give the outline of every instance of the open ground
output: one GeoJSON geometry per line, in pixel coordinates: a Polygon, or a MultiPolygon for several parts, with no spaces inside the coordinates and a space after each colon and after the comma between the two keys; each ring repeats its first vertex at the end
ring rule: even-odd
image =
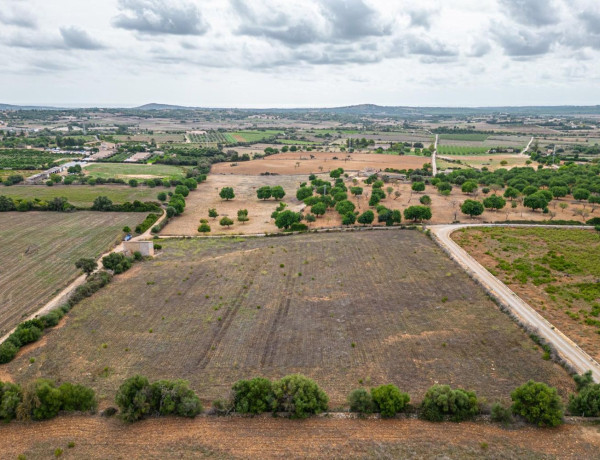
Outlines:
{"type": "Polygon", "coordinates": [[[480,155],[450,155],[452,156],[438,155],[437,158],[438,167],[441,171],[447,168],[460,168],[466,166],[478,169],[485,167],[492,171],[502,168],[509,169],[516,167],[523,167],[528,166],[527,161],[531,161],[529,156],[514,154],[484,154],[480,155]],[[506,165],[501,163],[506,161],[506,165]]]}
{"type": "MultiPolygon", "coordinates": [[[[265,185],[281,185],[287,193],[282,201],[288,205],[288,209],[299,211],[306,206],[296,198],[296,192],[300,184],[308,180],[308,175],[290,175],[260,176],[237,174],[226,175],[220,174],[210,174],[205,182],[198,185],[198,189],[187,197],[185,213],[170,221],[160,234],[164,236],[197,236],[200,219],[208,219],[212,234],[249,234],[278,232],[271,215],[279,203],[271,199],[265,201],[257,199],[256,190],[265,185]],[[224,187],[233,187],[236,196],[233,200],[227,201],[220,198],[219,191],[224,187]],[[243,224],[236,221],[238,209],[248,209],[250,221],[243,224]],[[230,227],[219,226],[219,219],[226,215],[236,222],[230,227]],[[207,211],[211,208],[215,208],[220,216],[216,219],[210,219],[207,211]]],[[[387,197],[380,202],[388,208],[403,210],[412,205],[420,205],[419,200],[424,194],[431,197],[432,218],[428,223],[477,222],[502,222],[508,220],[526,220],[536,221],[547,220],[551,218],[565,220],[582,219],[574,214],[575,210],[583,208],[583,204],[576,201],[563,198],[560,202],[568,203],[568,207],[564,209],[556,205],[556,199],[549,206],[551,214],[544,214],[540,211],[535,212],[523,206],[522,202],[516,199],[517,207],[512,208],[510,200],[504,209],[497,211],[486,210],[479,218],[471,218],[461,213],[460,206],[466,199],[476,199],[481,200],[487,196],[480,191],[468,195],[462,192],[455,186],[449,196],[442,196],[435,187],[428,185],[423,193],[412,192],[410,183],[398,182],[384,186],[387,197]],[[392,193],[388,194],[387,187],[392,187],[392,193]],[[395,192],[401,193],[396,197],[395,192]]],[[[367,206],[372,186],[364,184],[364,178],[356,178],[363,189],[363,195],[356,197],[349,195],[349,200],[353,202],[360,213],[374,208],[367,206]]],[[[317,218],[315,223],[310,224],[310,228],[327,228],[341,225],[341,216],[333,209],[329,209],[324,216],[317,218]]],[[[354,185],[352,181],[354,173],[345,181],[348,188],[354,185]]],[[[332,181],[327,174],[317,176],[332,181]]],[[[588,212],[592,209],[587,205],[588,212]]],[[[591,213],[587,218],[595,214],[591,213]]]]}
{"type": "Polygon", "coordinates": [[[532,378],[556,386],[564,397],[573,388],[573,381],[559,365],[542,359],[542,352],[525,333],[490,301],[482,290],[449,260],[431,240],[417,231],[399,230],[342,234],[310,234],[278,238],[179,240],[165,240],[163,253],[154,260],[137,265],[94,296],[82,302],[67,316],[63,325],[47,334],[44,345],[24,348],[19,356],[5,367],[5,374],[18,382],[43,377],[86,384],[95,388],[103,406],[111,403],[122,380],[139,372],[153,379],[177,377],[187,379],[205,402],[228,396],[231,385],[238,379],[261,375],[275,379],[297,371],[315,379],[330,396],[332,409],[345,404],[347,394],[355,387],[394,383],[419,401],[429,386],[437,382],[472,389],[489,401],[506,400],[512,389],[532,378]]]}
{"type": "Polygon", "coordinates": [[[3,213],[0,222],[0,297],[0,337],[24,318],[34,312],[70,282],[79,273],[74,264],[81,257],[98,257],[121,238],[123,226],[135,227],[145,216],[138,213],[108,213],[80,212],[72,213],[30,212],[24,213],[10,212],[3,213]]]}
{"type": "Polygon", "coordinates": [[[181,178],[184,174],[185,170],[183,167],[157,164],[134,164],[112,163],[96,163],[89,164],[84,168],[84,172],[89,175],[94,177],[109,178],[118,178],[129,179],[134,178],[143,179],[159,177],[166,177],[181,178]]]}
{"type": "Polygon", "coordinates": [[[233,163],[237,165],[232,167],[232,163],[220,163],[213,165],[211,172],[221,174],[234,174],[257,175],[266,172],[280,174],[302,174],[307,175],[311,173],[327,172],[339,168],[350,171],[359,171],[369,167],[378,170],[382,170],[386,168],[405,169],[418,169],[431,160],[427,157],[356,153],[295,152],[286,152],[251,161],[233,163]],[[311,155],[315,157],[311,160],[311,155]]]}
{"type": "Polygon", "coordinates": [[[493,274],[497,276],[539,313],[579,345],[597,361],[600,357],[600,319],[600,290],[598,283],[600,276],[600,240],[593,230],[535,228],[471,228],[455,232],[452,237],[493,274]]]}
{"type": "Polygon", "coordinates": [[[50,421],[25,424],[15,422],[0,427],[0,441],[6,458],[14,458],[23,453],[27,459],[51,458],[56,448],[63,448],[63,458],[125,458],[130,459],[201,458],[400,458],[523,459],[565,458],[570,459],[596,458],[600,445],[600,436],[595,425],[566,425],[556,429],[542,429],[531,427],[509,430],[490,424],[466,422],[460,423],[430,423],[417,420],[394,420],[315,418],[300,421],[277,418],[268,415],[257,417],[202,417],[192,420],[168,418],[146,420],[129,426],[118,420],[99,417],[64,416],[50,421]],[[69,442],[75,443],[73,448],[66,448],[69,442]]]}
{"type": "Polygon", "coordinates": [[[98,185],[94,186],[86,185],[55,185],[51,187],[43,185],[16,185],[8,187],[0,187],[0,194],[15,199],[26,199],[30,200],[39,199],[45,201],[49,201],[57,197],[66,197],[70,203],[76,206],[88,207],[92,205],[95,198],[99,196],[106,196],[115,203],[132,202],[136,200],[143,201],[157,201],[157,194],[161,191],[167,191],[172,189],[163,189],[162,187],[152,188],[144,186],[134,187],[127,185],[98,185]]]}

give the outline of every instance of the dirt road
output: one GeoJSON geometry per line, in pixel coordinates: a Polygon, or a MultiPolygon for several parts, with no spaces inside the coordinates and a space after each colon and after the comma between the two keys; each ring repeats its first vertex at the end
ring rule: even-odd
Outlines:
{"type": "MultiPolygon", "coordinates": [[[[595,382],[600,382],[600,365],[574,342],[557,329],[497,278],[488,271],[455,242],[451,239],[451,234],[457,230],[468,227],[487,226],[493,225],[469,224],[459,224],[455,225],[434,225],[428,227],[435,236],[437,240],[453,259],[498,299],[523,323],[528,325],[537,330],[537,334],[549,342],[563,359],[573,366],[578,373],[583,373],[591,369],[595,382]]],[[[511,225],[526,227],[530,225],[511,225]]],[[[592,228],[583,226],[575,228],[592,228]]],[[[509,226],[507,225],[495,225],[499,226],[509,226]]]]}
{"type": "MultiPolygon", "coordinates": [[[[61,291],[42,307],[25,319],[30,320],[48,313],[53,310],[64,304],[73,292],[80,286],[84,284],[87,278],[86,274],[82,274],[61,291]]],[[[101,255],[96,261],[100,267],[102,258],[114,252],[121,252],[125,249],[122,241],[118,245],[101,255]]],[[[142,241],[152,238],[151,227],[143,233],[131,239],[131,241],[142,241]]],[[[0,338],[0,345],[15,331],[16,327],[0,338]]],[[[162,214],[154,225],[160,224],[166,217],[166,211],[162,214]]]]}

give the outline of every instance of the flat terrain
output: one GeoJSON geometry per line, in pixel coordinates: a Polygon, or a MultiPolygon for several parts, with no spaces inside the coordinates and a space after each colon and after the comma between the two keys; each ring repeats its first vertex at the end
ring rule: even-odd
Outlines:
{"type": "Polygon", "coordinates": [[[236,176],[210,174],[205,182],[199,184],[197,189],[186,198],[186,205],[185,212],[180,216],[171,220],[163,230],[160,235],[182,235],[191,236],[198,235],[198,228],[200,219],[208,219],[211,227],[211,234],[248,234],[279,231],[270,216],[275,210],[279,203],[272,199],[264,201],[257,198],[256,190],[262,186],[270,186],[281,185],[287,193],[282,201],[289,204],[289,208],[298,211],[302,203],[295,199],[296,191],[302,181],[308,179],[300,176],[287,175],[283,176],[256,176],[234,175],[236,176]],[[227,201],[220,198],[219,191],[224,187],[233,187],[236,196],[234,200],[227,201]],[[238,209],[247,209],[249,213],[249,221],[243,224],[236,221],[238,209]],[[236,222],[230,228],[219,226],[219,221],[223,216],[228,216],[236,222]],[[208,211],[211,207],[217,209],[220,217],[213,219],[208,217],[208,211]]]}
{"type": "Polygon", "coordinates": [[[430,240],[418,231],[390,231],[305,235],[277,238],[214,240],[165,240],[163,253],[154,260],[138,264],[94,296],[82,302],[68,315],[63,326],[46,334],[43,345],[24,350],[16,359],[2,368],[5,376],[21,382],[40,376],[88,384],[96,389],[104,406],[112,403],[117,388],[125,378],[137,373],[156,378],[186,378],[205,402],[227,396],[234,381],[259,375],[274,378],[299,371],[315,379],[330,396],[332,409],[345,404],[347,394],[356,387],[395,383],[419,402],[429,385],[440,382],[475,390],[489,401],[508,399],[511,389],[532,378],[557,386],[564,397],[573,387],[573,381],[560,366],[542,359],[542,351],[430,240]]]}
{"type": "Polygon", "coordinates": [[[600,237],[592,230],[533,228],[471,228],[455,232],[452,237],[490,271],[497,276],[538,312],[595,358],[600,360],[600,286],[598,282],[600,275],[600,237]]]}
{"type": "Polygon", "coordinates": [[[168,191],[173,189],[160,187],[152,188],[143,186],[131,187],[128,185],[98,185],[94,186],[86,185],[55,185],[51,187],[43,185],[16,185],[8,187],[0,187],[0,195],[4,195],[16,199],[27,199],[32,200],[37,199],[48,201],[58,197],[66,197],[70,203],[76,206],[88,207],[92,205],[95,198],[99,196],[105,196],[111,199],[115,203],[132,202],[136,200],[143,201],[157,201],[157,194],[161,191],[168,191]]]}
{"type": "Polygon", "coordinates": [[[486,458],[503,459],[540,459],[563,458],[571,459],[596,458],[600,447],[600,435],[597,425],[565,425],[555,429],[543,429],[524,427],[517,430],[506,430],[494,425],[482,423],[430,423],[417,420],[393,420],[314,418],[301,421],[275,418],[268,415],[254,418],[202,417],[193,420],[169,418],[153,419],[127,425],[115,418],[64,416],[50,421],[25,424],[14,422],[0,426],[0,440],[5,458],[15,458],[22,453],[29,459],[52,459],[55,448],[64,449],[63,458],[125,458],[129,459],[202,458],[404,458],[416,459],[431,458],[474,459],[486,458]],[[66,447],[70,441],[76,443],[72,450],[66,447]]]}
{"type": "Polygon", "coordinates": [[[79,272],[74,265],[76,260],[82,257],[98,257],[123,236],[122,228],[127,225],[133,228],[146,216],[142,213],[111,213],[79,212],[66,214],[50,212],[29,212],[25,213],[11,212],[0,215],[0,300],[0,335],[8,331],[25,317],[31,314],[50,300],[52,296],[66,286],[79,272]]]}
{"type": "MultiPolygon", "coordinates": [[[[279,204],[272,199],[262,201],[257,198],[256,191],[259,187],[266,185],[281,185],[287,193],[283,200],[292,211],[299,211],[305,208],[304,204],[296,199],[296,192],[300,184],[308,180],[308,175],[285,175],[267,176],[210,174],[205,182],[198,185],[198,189],[188,196],[184,214],[170,221],[160,234],[164,236],[174,235],[193,236],[199,235],[198,228],[200,219],[208,219],[212,234],[251,234],[267,232],[271,233],[278,232],[271,215],[279,204]],[[236,197],[227,202],[219,197],[219,191],[224,187],[233,187],[236,197]],[[250,220],[243,224],[236,221],[238,209],[248,209],[250,220]],[[230,227],[220,227],[219,220],[223,215],[231,218],[236,222],[230,227]],[[211,207],[217,209],[220,218],[214,219],[208,218],[208,211],[211,207]]],[[[577,220],[582,221],[581,217],[574,214],[574,210],[582,208],[582,204],[569,199],[554,200],[549,206],[550,214],[544,214],[540,211],[534,212],[524,206],[517,200],[517,206],[512,209],[510,200],[500,212],[487,210],[478,218],[471,218],[460,211],[460,205],[467,199],[483,200],[487,196],[480,191],[473,194],[463,194],[456,185],[449,196],[442,196],[435,187],[428,185],[423,193],[412,192],[410,183],[385,184],[384,190],[388,196],[380,202],[388,208],[403,210],[412,205],[419,205],[420,198],[424,195],[430,196],[433,217],[429,223],[450,223],[457,221],[474,223],[489,222],[502,222],[508,220],[529,220],[536,221],[552,219],[577,220]],[[568,203],[568,207],[564,210],[556,204],[562,202],[568,203]],[[387,187],[392,187],[392,193],[388,194],[387,187]],[[401,193],[397,198],[395,192],[401,193]]],[[[364,178],[356,178],[363,189],[363,195],[358,197],[348,196],[360,213],[372,208],[368,206],[369,197],[372,192],[372,187],[364,183],[364,178]]],[[[314,223],[310,224],[310,228],[334,227],[341,225],[341,217],[332,207],[314,223]]],[[[346,182],[348,188],[354,185],[352,180],[356,174],[352,172],[346,182]]],[[[333,181],[327,174],[317,175],[326,180],[333,181]]],[[[591,209],[588,204],[586,211],[591,209]]],[[[589,214],[587,220],[594,214],[589,214]]]]}
{"type": "Polygon", "coordinates": [[[427,157],[356,153],[294,152],[288,152],[269,156],[262,159],[240,162],[235,166],[230,163],[219,163],[212,166],[211,172],[221,174],[259,175],[266,172],[280,174],[300,174],[305,175],[322,172],[327,173],[334,169],[341,168],[350,171],[359,171],[369,167],[378,170],[382,170],[386,168],[405,169],[418,169],[431,160],[427,157]],[[310,155],[316,157],[311,160],[310,155]]]}
{"type": "Polygon", "coordinates": [[[490,172],[501,168],[510,169],[514,167],[523,167],[528,166],[526,162],[531,161],[530,157],[526,155],[510,154],[483,154],[481,155],[452,155],[450,156],[438,155],[438,169],[443,170],[447,167],[452,168],[461,167],[461,165],[473,167],[479,169],[486,166],[490,172]],[[444,162],[445,157],[453,162],[444,162]],[[506,165],[501,163],[506,161],[506,165]],[[458,161],[461,163],[453,163],[458,161]]]}
{"type": "Polygon", "coordinates": [[[118,178],[129,179],[134,178],[143,179],[160,177],[161,178],[179,178],[184,176],[184,167],[156,164],[136,164],[114,163],[95,163],[87,165],[84,169],[84,173],[94,177],[109,178],[118,178]]]}

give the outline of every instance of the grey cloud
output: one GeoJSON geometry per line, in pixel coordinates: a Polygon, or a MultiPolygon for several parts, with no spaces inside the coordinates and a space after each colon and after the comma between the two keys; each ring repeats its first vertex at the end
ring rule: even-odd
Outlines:
{"type": "Polygon", "coordinates": [[[468,54],[469,57],[482,57],[487,54],[488,54],[491,49],[491,45],[486,41],[482,41],[473,45],[470,50],[468,54]]]}
{"type": "Polygon", "coordinates": [[[64,40],[57,36],[50,36],[34,34],[29,34],[25,35],[21,34],[14,34],[5,43],[9,46],[34,50],[43,50],[64,49],[65,47],[64,40]]]}
{"type": "Polygon", "coordinates": [[[66,47],[73,49],[92,50],[97,50],[105,48],[101,43],[94,39],[85,31],[72,25],[71,27],[64,27],[60,28],[60,32],[65,43],[66,47]]]}
{"type": "Polygon", "coordinates": [[[423,10],[413,10],[408,12],[410,18],[410,22],[411,26],[419,26],[424,28],[429,29],[431,25],[431,20],[432,12],[427,10],[421,9],[423,10]]]}
{"type": "Polygon", "coordinates": [[[552,31],[541,33],[532,32],[526,29],[512,30],[506,27],[497,28],[494,33],[496,40],[503,49],[506,55],[514,57],[533,57],[545,54],[549,52],[557,37],[552,31]]]}
{"type": "Polygon", "coordinates": [[[282,9],[282,3],[267,4],[268,14],[262,14],[256,11],[248,0],[230,0],[231,6],[242,21],[236,32],[241,35],[260,37],[276,40],[288,46],[295,47],[308,44],[319,43],[328,44],[332,43],[362,40],[366,38],[391,34],[391,22],[386,20],[374,9],[361,0],[320,0],[312,5],[318,7],[313,10],[306,8],[301,12],[282,9]]]}
{"type": "Polygon", "coordinates": [[[119,0],[119,7],[122,12],[112,20],[115,27],[147,34],[197,35],[202,35],[207,32],[208,26],[195,3],[185,0],[171,0],[167,1],[155,0],[119,0]]]}
{"type": "Polygon", "coordinates": [[[453,57],[458,55],[458,52],[442,43],[436,41],[423,39],[415,36],[407,37],[406,45],[408,53],[425,56],[444,57],[453,57]]]}
{"type": "Polygon", "coordinates": [[[391,23],[383,18],[376,10],[369,6],[362,0],[322,0],[321,4],[326,16],[334,28],[334,34],[336,38],[343,39],[358,39],[366,37],[390,35],[391,31],[391,23]]]}
{"type": "Polygon", "coordinates": [[[506,8],[508,13],[506,16],[521,24],[528,26],[545,26],[553,24],[557,24],[560,20],[560,15],[555,0],[499,0],[500,6],[506,8]]]}
{"type": "Polygon", "coordinates": [[[13,8],[15,9],[0,10],[0,22],[6,25],[10,25],[18,27],[34,29],[37,25],[37,21],[33,15],[27,11],[19,8],[13,8]]]}

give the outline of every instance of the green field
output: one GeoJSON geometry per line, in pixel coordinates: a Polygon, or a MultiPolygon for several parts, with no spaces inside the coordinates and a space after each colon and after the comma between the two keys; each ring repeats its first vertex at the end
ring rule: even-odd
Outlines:
{"type": "Polygon", "coordinates": [[[485,154],[489,151],[490,147],[463,146],[450,145],[438,145],[438,153],[442,155],[474,155],[485,154]]]}
{"type": "Polygon", "coordinates": [[[0,221],[0,293],[0,335],[6,332],[27,316],[33,313],[47,302],[80,273],[73,264],[81,257],[98,257],[123,237],[122,228],[127,225],[133,228],[143,220],[146,214],[142,213],[84,212],[66,213],[44,212],[9,212],[1,214],[0,221]]]}
{"type": "Polygon", "coordinates": [[[152,178],[156,177],[167,178],[180,178],[185,176],[185,169],[181,167],[177,166],[154,164],[131,164],[109,163],[89,164],[84,170],[88,174],[93,177],[110,178],[152,178]]]}
{"type": "Polygon", "coordinates": [[[277,142],[288,145],[298,145],[296,146],[303,145],[314,145],[319,143],[312,141],[299,140],[285,139],[278,139],[277,142]]]}
{"type": "Polygon", "coordinates": [[[0,149],[0,168],[23,169],[45,169],[51,164],[60,160],[65,157],[80,158],[81,155],[74,156],[66,154],[58,154],[36,150],[24,149],[0,149]]]}
{"type": "Polygon", "coordinates": [[[247,143],[252,143],[264,141],[283,133],[278,130],[245,130],[243,131],[237,131],[230,133],[233,138],[238,142],[247,143]]]}
{"type": "Polygon", "coordinates": [[[476,141],[483,142],[488,138],[488,134],[470,133],[465,133],[463,134],[443,134],[439,135],[439,140],[449,140],[470,141],[476,141]]]}
{"type": "Polygon", "coordinates": [[[33,200],[37,198],[44,201],[48,201],[58,197],[66,197],[71,204],[80,207],[90,207],[97,196],[107,196],[116,204],[138,200],[141,201],[156,201],[159,191],[158,187],[153,189],[145,186],[133,187],[126,185],[99,185],[95,186],[83,185],[57,185],[50,187],[43,185],[17,185],[9,187],[5,186],[0,186],[0,195],[8,196],[14,199],[26,199],[33,200]]]}

